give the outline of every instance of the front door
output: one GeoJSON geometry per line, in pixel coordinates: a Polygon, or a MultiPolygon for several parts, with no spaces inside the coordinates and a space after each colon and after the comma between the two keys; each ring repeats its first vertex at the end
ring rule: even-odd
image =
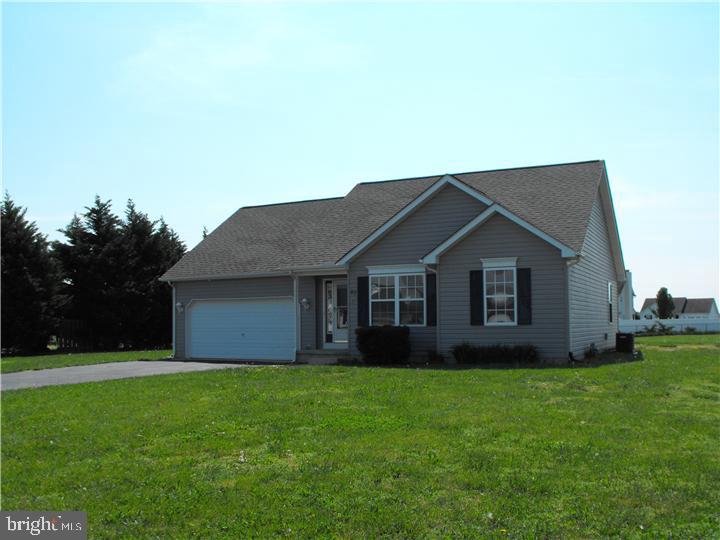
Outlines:
{"type": "Polygon", "coordinates": [[[348,341],[348,291],[346,279],[329,279],[324,281],[325,313],[324,321],[325,337],[325,347],[331,347],[336,344],[344,347],[348,341]]]}

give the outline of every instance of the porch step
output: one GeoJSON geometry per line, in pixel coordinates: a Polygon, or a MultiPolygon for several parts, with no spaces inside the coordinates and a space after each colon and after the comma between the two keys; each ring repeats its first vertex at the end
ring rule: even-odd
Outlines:
{"type": "Polygon", "coordinates": [[[333,350],[335,349],[319,349],[315,350],[305,350],[297,352],[297,363],[316,365],[325,365],[336,364],[341,360],[348,360],[351,358],[349,350],[343,349],[333,350]]]}

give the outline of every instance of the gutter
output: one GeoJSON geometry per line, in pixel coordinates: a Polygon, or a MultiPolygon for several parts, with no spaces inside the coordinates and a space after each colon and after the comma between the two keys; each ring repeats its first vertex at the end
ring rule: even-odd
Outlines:
{"type": "Polygon", "coordinates": [[[211,281],[270,277],[297,276],[324,274],[342,274],[344,270],[346,273],[346,268],[340,269],[336,266],[330,267],[326,266],[320,267],[299,267],[288,270],[284,270],[269,272],[262,272],[221,275],[204,275],[182,278],[167,278],[163,277],[159,278],[160,281],[169,283],[174,282],[211,281]]]}

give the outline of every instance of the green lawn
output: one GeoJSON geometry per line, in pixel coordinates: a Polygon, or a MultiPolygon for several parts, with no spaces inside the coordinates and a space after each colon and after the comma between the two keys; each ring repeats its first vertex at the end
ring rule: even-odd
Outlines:
{"type": "Polygon", "coordinates": [[[2,396],[2,509],[79,509],[88,511],[91,537],[185,538],[314,537],[495,538],[632,537],[717,538],[720,534],[720,364],[718,348],[695,337],[681,337],[673,349],[654,348],[652,340],[642,340],[646,361],[589,368],[438,370],[343,367],[266,367],[162,376],[6,392],[2,396]]]}
{"type": "Polygon", "coordinates": [[[645,345],[665,347],[700,345],[713,345],[720,348],[720,334],[702,334],[698,335],[672,335],[666,336],[636,337],[636,344],[641,345],[645,345]]]}
{"type": "Polygon", "coordinates": [[[0,372],[5,373],[80,365],[84,365],[137,360],[157,360],[170,357],[172,350],[150,350],[145,351],[104,352],[98,353],[53,354],[34,356],[24,356],[4,357],[0,359],[0,372]]]}

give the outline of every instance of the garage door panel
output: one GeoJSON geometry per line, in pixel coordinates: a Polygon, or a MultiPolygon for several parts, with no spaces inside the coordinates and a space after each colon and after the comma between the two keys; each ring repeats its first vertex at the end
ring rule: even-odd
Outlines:
{"type": "Polygon", "coordinates": [[[208,358],[258,360],[293,360],[295,351],[294,318],[294,303],[288,299],[270,299],[266,300],[202,301],[193,302],[190,307],[188,336],[190,356],[196,358],[208,358]]]}

